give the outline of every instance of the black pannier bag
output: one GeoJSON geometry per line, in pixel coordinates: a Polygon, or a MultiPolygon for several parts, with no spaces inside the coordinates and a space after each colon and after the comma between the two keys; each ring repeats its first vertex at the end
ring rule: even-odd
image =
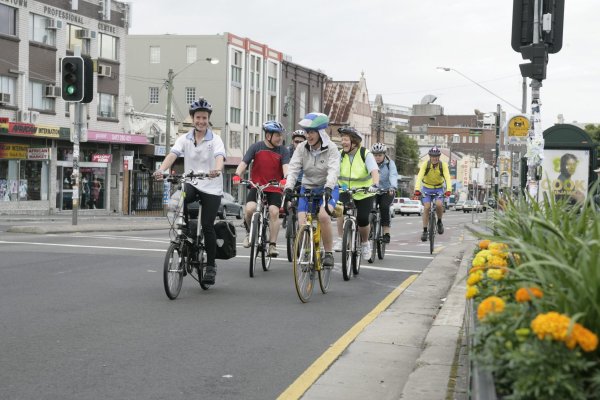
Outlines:
{"type": "Polygon", "coordinates": [[[236,231],[234,226],[231,222],[223,221],[218,221],[214,226],[215,231],[217,240],[216,257],[218,259],[222,259],[224,260],[232,258],[236,256],[236,231]]]}

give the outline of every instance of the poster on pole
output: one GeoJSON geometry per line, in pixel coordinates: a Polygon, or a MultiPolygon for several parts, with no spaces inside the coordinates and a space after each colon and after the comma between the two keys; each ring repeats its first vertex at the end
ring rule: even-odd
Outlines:
{"type": "Polygon", "coordinates": [[[541,192],[553,196],[557,200],[566,199],[569,203],[584,200],[587,194],[589,173],[589,150],[573,150],[569,149],[553,150],[546,149],[544,152],[544,157],[542,165],[542,181],[540,182],[541,192]]]}

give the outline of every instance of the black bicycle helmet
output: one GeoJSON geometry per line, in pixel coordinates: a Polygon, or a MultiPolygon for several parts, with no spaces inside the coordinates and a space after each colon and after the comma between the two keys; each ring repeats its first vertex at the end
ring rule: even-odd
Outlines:
{"type": "Polygon", "coordinates": [[[363,139],[362,135],[353,127],[349,126],[344,126],[346,127],[342,127],[338,128],[338,132],[343,136],[344,135],[348,135],[351,137],[353,137],[359,141],[362,141],[363,139]]]}
{"type": "Polygon", "coordinates": [[[193,117],[195,112],[198,111],[204,111],[208,112],[209,116],[212,112],[212,105],[204,98],[202,97],[195,101],[190,105],[189,112],[190,116],[193,117]]]}
{"type": "Polygon", "coordinates": [[[436,146],[435,146],[431,148],[428,153],[430,157],[431,156],[440,156],[441,154],[441,153],[440,149],[436,146]]]}

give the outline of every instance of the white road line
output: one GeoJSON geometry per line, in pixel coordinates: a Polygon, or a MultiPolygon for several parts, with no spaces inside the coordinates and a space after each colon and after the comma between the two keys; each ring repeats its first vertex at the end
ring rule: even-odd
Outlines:
{"type": "Polygon", "coordinates": [[[82,245],[60,244],[49,243],[33,242],[28,242],[6,241],[0,241],[0,244],[15,244],[30,245],[49,246],[60,247],[83,248],[108,249],[117,250],[130,250],[148,252],[148,251],[157,252],[161,252],[165,253],[166,249],[158,249],[136,248],[121,247],[103,246],[82,245]]]}
{"type": "Polygon", "coordinates": [[[380,267],[369,265],[362,265],[361,263],[361,269],[366,269],[377,270],[395,272],[397,272],[419,273],[419,274],[423,272],[422,270],[416,270],[396,269],[392,268],[380,267]]]}

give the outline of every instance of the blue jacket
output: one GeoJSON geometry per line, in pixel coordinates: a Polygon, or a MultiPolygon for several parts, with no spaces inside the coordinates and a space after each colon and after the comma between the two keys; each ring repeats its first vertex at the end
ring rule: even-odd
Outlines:
{"type": "Polygon", "coordinates": [[[386,190],[392,188],[397,189],[398,174],[396,166],[393,160],[386,157],[382,163],[378,164],[379,168],[380,175],[379,188],[386,190]]]}

